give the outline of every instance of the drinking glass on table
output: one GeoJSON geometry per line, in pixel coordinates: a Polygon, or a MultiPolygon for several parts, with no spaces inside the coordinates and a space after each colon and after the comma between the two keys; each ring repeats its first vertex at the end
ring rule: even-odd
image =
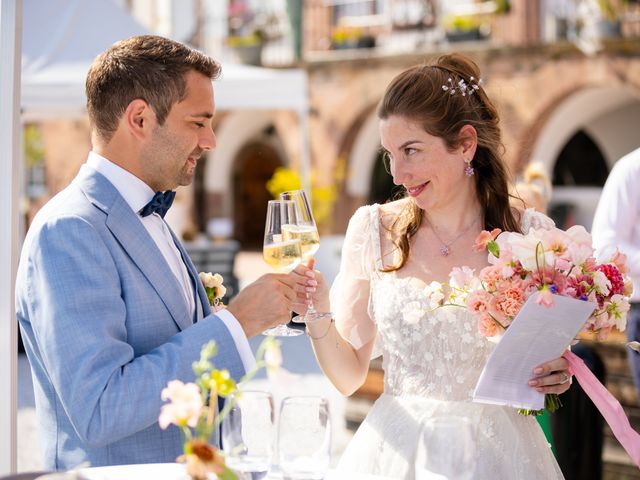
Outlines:
{"type": "MultiPolygon", "coordinates": [[[[302,261],[306,263],[311,259],[318,250],[320,246],[320,239],[318,231],[313,215],[309,198],[304,190],[296,190],[280,193],[281,200],[293,201],[295,208],[295,221],[291,224],[283,225],[283,238],[288,239],[300,239],[301,245],[302,261]]],[[[306,314],[293,317],[293,322],[304,323],[309,323],[326,318],[330,318],[332,316],[330,312],[317,313],[312,302],[308,306],[306,314]]]]}
{"type": "MultiPolygon", "coordinates": [[[[301,241],[297,238],[285,238],[283,231],[284,227],[295,223],[296,213],[294,201],[282,200],[272,200],[268,202],[263,249],[263,257],[266,263],[279,272],[290,272],[302,261],[301,241]]],[[[264,331],[263,335],[286,336],[296,336],[305,333],[300,329],[289,328],[285,323],[264,331]]]]}
{"type": "Polygon", "coordinates": [[[286,398],[282,401],[278,425],[278,454],[279,464],[285,480],[322,480],[329,468],[330,460],[331,428],[328,401],[324,398],[311,396],[294,396],[286,398]]]}
{"type": "Polygon", "coordinates": [[[415,465],[415,480],[471,480],[474,476],[476,453],[472,424],[469,418],[450,416],[429,419],[423,423],[419,434],[415,465]]]}
{"type": "Polygon", "coordinates": [[[274,404],[272,395],[268,392],[256,391],[243,391],[225,400],[235,402],[228,414],[223,418],[221,427],[222,445],[225,456],[225,463],[232,470],[238,473],[238,478],[244,480],[260,480],[266,477],[272,461],[274,433],[274,404]]]}

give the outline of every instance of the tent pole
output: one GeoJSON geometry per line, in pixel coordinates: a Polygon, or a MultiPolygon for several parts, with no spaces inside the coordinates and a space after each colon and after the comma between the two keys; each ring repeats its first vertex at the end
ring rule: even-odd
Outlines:
{"type": "Polygon", "coordinates": [[[14,291],[18,252],[18,220],[20,184],[19,167],[19,131],[21,124],[19,117],[21,57],[22,0],[0,1],[0,63],[3,67],[0,71],[0,116],[0,196],[0,267],[0,383],[4,388],[0,389],[0,436],[0,475],[14,473],[17,468],[17,421],[17,332],[15,316],[14,291]]]}

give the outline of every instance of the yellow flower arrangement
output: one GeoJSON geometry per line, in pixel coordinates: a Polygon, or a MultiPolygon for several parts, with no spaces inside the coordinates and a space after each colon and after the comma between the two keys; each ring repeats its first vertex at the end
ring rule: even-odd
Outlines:
{"type": "MultiPolygon", "coordinates": [[[[318,225],[322,225],[332,217],[333,205],[337,197],[337,190],[334,184],[329,186],[313,186],[311,190],[311,197],[314,219],[318,225]]],[[[281,193],[294,190],[298,190],[302,188],[302,183],[299,175],[295,170],[284,167],[277,167],[271,179],[267,181],[266,187],[274,199],[279,199],[281,193]]]]}
{"type": "MultiPolygon", "coordinates": [[[[215,341],[211,341],[202,346],[199,360],[193,363],[192,367],[195,375],[195,382],[184,383],[178,380],[171,380],[161,393],[161,399],[169,402],[162,406],[158,421],[161,428],[166,430],[172,423],[182,430],[184,438],[184,454],[177,458],[178,463],[185,463],[187,474],[194,480],[207,480],[209,473],[215,473],[220,480],[237,480],[237,475],[226,466],[223,456],[217,447],[210,443],[213,433],[217,432],[223,419],[227,415],[242,392],[241,385],[253,378],[260,369],[265,368],[270,376],[278,373],[282,363],[279,342],[273,337],[267,336],[256,351],[256,365],[237,384],[226,369],[216,369],[210,359],[217,354],[217,346],[215,341]],[[223,409],[218,413],[217,397],[226,399],[223,409]]],[[[213,308],[224,308],[220,301],[226,291],[219,274],[201,273],[200,277],[213,308]]]]}

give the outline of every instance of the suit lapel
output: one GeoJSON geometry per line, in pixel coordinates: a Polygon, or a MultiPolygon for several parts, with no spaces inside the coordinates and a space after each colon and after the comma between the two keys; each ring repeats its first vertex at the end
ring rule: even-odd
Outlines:
{"type": "Polygon", "coordinates": [[[189,309],[182,294],[182,288],[157,246],[137,216],[109,181],[100,174],[89,168],[83,168],[77,178],[82,189],[89,200],[106,213],[106,225],[131,259],[137,266],[165,305],[178,327],[182,330],[190,326],[193,322],[188,313],[189,309]]]}
{"type": "Polygon", "coordinates": [[[197,321],[211,314],[211,311],[205,289],[200,279],[196,269],[184,247],[171,229],[167,225],[172,236],[175,244],[179,250],[190,277],[195,294],[195,321],[197,321]]]}

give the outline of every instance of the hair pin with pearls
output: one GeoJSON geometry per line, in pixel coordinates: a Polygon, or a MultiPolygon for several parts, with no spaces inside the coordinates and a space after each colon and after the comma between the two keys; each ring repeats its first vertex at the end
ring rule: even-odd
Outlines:
{"type": "Polygon", "coordinates": [[[463,96],[472,95],[478,90],[483,82],[481,78],[477,80],[472,76],[471,76],[468,83],[463,79],[461,79],[455,84],[451,77],[449,77],[446,84],[442,85],[443,91],[447,92],[451,95],[456,95],[454,94],[459,93],[463,96]]]}

